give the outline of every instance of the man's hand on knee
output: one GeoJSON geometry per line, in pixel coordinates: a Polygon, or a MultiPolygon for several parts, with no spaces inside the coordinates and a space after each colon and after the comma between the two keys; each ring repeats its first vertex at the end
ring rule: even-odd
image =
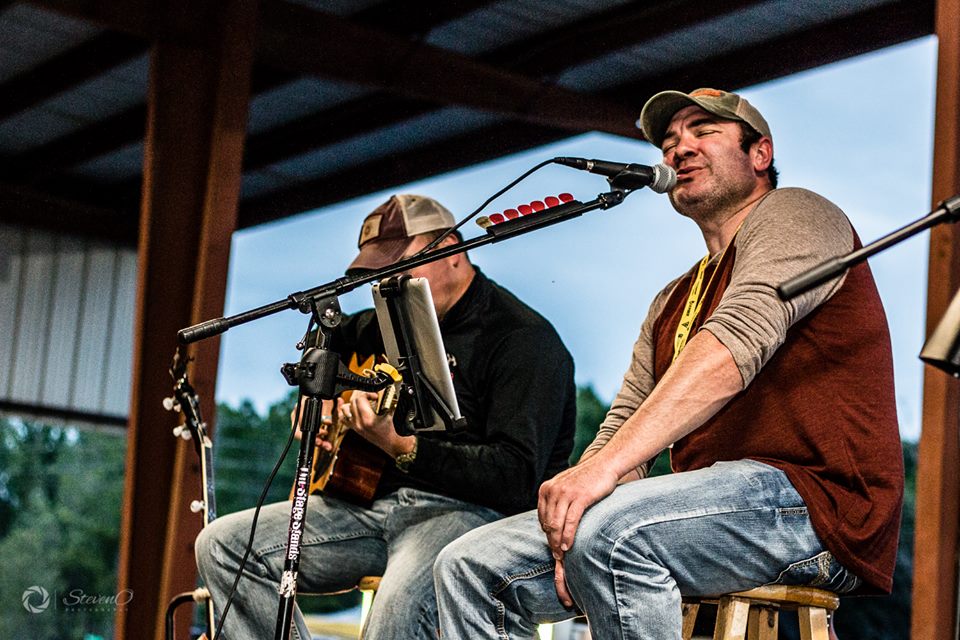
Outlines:
{"type": "Polygon", "coordinates": [[[609,466],[595,463],[590,460],[564,471],[542,485],[539,492],[538,514],[542,529],[546,534],[548,543],[556,560],[562,560],[563,554],[572,547],[580,520],[585,510],[612,492],[615,488],[619,479],[609,466]]]}

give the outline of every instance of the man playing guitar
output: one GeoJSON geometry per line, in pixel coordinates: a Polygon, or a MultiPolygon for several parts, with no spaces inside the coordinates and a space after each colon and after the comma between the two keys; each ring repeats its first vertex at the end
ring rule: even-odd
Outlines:
{"type": "MultiPolygon", "coordinates": [[[[550,323],[484,275],[461,253],[412,269],[409,275],[428,278],[461,414],[468,420],[463,432],[428,431],[408,436],[396,434],[391,415],[375,413],[376,396],[357,392],[326,417],[325,436],[349,427],[332,476],[320,495],[310,498],[302,542],[299,591],[329,593],[353,588],[364,575],[384,576],[364,630],[364,638],[405,640],[436,637],[438,625],[432,571],[435,558],[445,545],[476,526],[535,507],[539,485],[567,467],[574,432],[575,394],[572,359],[550,323]],[[375,478],[366,495],[334,487],[337,475],[375,478]],[[347,450],[360,443],[380,459],[360,468],[347,461],[347,450]]],[[[253,550],[224,629],[224,637],[231,640],[271,638],[276,623],[277,587],[282,570],[290,504],[277,503],[261,509],[253,550]]],[[[365,218],[359,241],[360,252],[347,271],[379,268],[416,253],[454,224],[453,214],[433,199],[415,195],[396,195],[365,218]]],[[[228,594],[249,536],[253,510],[218,517],[196,540],[198,567],[216,603],[228,594]]],[[[333,348],[347,361],[364,362],[385,352],[373,309],[344,318],[334,337],[333,348]]],[[[299,611],[294,623],[299,638],[310,637],[299,611]]],[[[319,447],[317,457],[331,453],[340,438],[319,447]]],[[[460,242],[453,233],[438,246],[460,242]]]]}

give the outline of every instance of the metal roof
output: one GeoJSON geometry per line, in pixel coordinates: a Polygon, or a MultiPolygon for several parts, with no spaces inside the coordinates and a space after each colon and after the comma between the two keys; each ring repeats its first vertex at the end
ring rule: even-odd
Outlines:
{"type": "MultiPolygon", "coordinates": [[[[412,3],[401,0],[263,0],[249,119],[239,219],[242,228],[475,163],[593,129],[640,137],[622,115],[634,115],[645,98],[661,88],[741,87],[933,32],[933,2],[894,0],[731,0],[721,3],[705,0],[470,0],[412,3]],[[548,103],[555,89],[581,96],[611,110],[603,115],[584,112],[578,121],[556,117],[548,103]]],[[[0,221],[45,226],[134,243],[138,216],[149,64],[149,1],[118,3],[115,11],[83,0],[0,1],[0,221]]]]}

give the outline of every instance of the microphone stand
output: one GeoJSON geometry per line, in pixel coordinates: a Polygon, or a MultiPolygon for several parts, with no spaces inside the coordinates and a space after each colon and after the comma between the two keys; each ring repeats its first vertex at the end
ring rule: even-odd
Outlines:
{"type": "MultiPolygon", "coordinates": [[[[953,223],[960,220],[960,194],[938,203],[937,208],[925,216],[859,249],[842,256],[832,258],[780,284],[776,289],[782,300],[788,300],[834,278],[873,255],[929,228],[945,222],[953,223]]],[[[960,291],[952,300],[946,312],[925,344],[920,354],[920,359],[960,378],[960,291]]]]}
{"type": "Polygon", "coordinates": [[[208,320],[180,330],[177,337],[181,343],[188,344],[223,333],[233,327],[266,317],[287,309],[297,309],[306,314],[312,313],[313,301],[343,295],[363,284],[379,280],[430,262],[519,235],[575,217],[596,209],[606,209],[620,204],[631,191],[615,189],[585,203],[575,200],[526,216],[521,217],[488,227],[485,235],[396,262],[392,265],[357,276],[345,276],[305,291],[292,293],[284,299],[231,316],[208,320]]]}
{"type": "Polygon", "coordinates": [[[957,222],[960,218],[960,195],[956,195],[939,203],[938,207],[927,215],[859,249],[842,256],[832,258],[780,284],[776,289],[782,300],[788,300],[801,294],[840,275],[848,269],[864,261],[873,255],[886,249],[920,232],[944,222],[957,222]]]}
{"type": "Polygon", "coordinates": [[[205,321],[179,331],[178,339],[184,345],[220,334],[235,326],[247,323],[287,309],[296,309],[310,316],[307,335],[315,322],[319,330],[315,346],[306,348],[298,364],[284,364],[282,371],[288,383],[300,387],[301,398],[306,398],[300,421],[301,439],[288,533],[285,561],[279,587],[279,603],[275,636],[276,640],[289,640],[296,597],[301,541],[309,496],[309,484],[315,449],[315,440],[319,430],[322,400],[334,400],[344,388],[377,391],[393,382],[386,374],[370,380],[340,371],[341,365],[339,355],[329,348],[333,330],[339,324],[341,316],[338,297],[364,284],[382,279],[428,263],[484,245],[527,233],[578,216],[595,209],[607,209],[621,203],[633,191],[617,188],[615,176],[609,180],[613,189],[586,203],[575,200],[526,216],[506,221],[486,228],[486,235],[403,260],[378,270],[357,276],[346,276],[308,290],[291,294],[285,299],[228,317],[223,317],[205,321]]]}

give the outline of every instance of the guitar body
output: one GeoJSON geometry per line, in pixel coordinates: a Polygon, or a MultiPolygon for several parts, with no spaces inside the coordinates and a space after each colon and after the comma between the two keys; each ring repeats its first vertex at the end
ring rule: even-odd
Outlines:
{"type": "MultiPolygon", "coordinates": [[[[393,462],[387,454],[350,429],[336,424],[329,429],[327,439],[334,445],[331,452],[318,447],[315,454],[310,483],[310,493],[319,492],[366,507],[372,502],[382,474],[387,465],[393,462]]],[[[377,362],[374,355],[359,364],[357,354],[352,354],[348,368],[353,372],[359,374],[374,367],[377,362]]],[[[352,391],[346,391],[341,396],[345,402],[349,401],[352,391]]]]}
{"type": "Polygon", "coordinates": [[[325,494],[362,505],[369,505],[372,501],[381,477],[386,465],[393,462],[386,453],[351,430],[347,430],[342,439],[332,472],[328,477],[322,489],[325,494]]]}

